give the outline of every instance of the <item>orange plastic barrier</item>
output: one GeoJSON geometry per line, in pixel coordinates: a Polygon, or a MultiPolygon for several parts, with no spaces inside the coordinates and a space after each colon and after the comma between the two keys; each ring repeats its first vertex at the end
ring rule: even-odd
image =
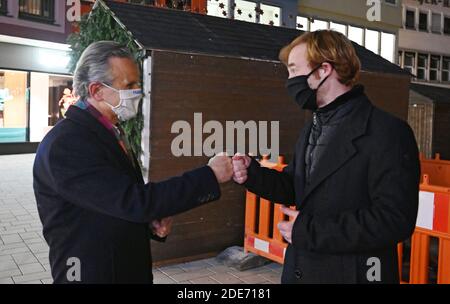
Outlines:
{"type": "MultiPolygon", "coordinates": [[[[437,260],[437,276],[436,283],[441,284],[450,284],[450,187],[437,186],[430,183],[430,178],[426,173],[420,186],[419,201],[419,209],[415,232],[411,238],[411,250],[407,253],[410,259],[405,259],[404,243],[398,245],[399,272],[402,284],[424,284],[429,283],[430,259],[430,238],[438,239],[437,260]],[[405,281],[402,270],[405,264],[409,260],[409,279],[405,281]]],[[[245,234],[244,248],[246,252],[252,252],[276,262],[283,264],[287,243],[283,239],[277,227],[278,222],[288,219],[280,210],[282,204],[266,200],[248,191],[246,197],[245,234]]],[[[437,158],[431,162],[425,161],[425,168],[431,168],[436,171],[424,171],[439,174],[434,176],[444,177],[442,161],[437,158]]],[[[282,157],[279,158],[278,164],[270,163],[265,156],[260,165],[280,171],[286,166],[282,157]]]]}
{"type": "Polygon", "coordinates": [[[425,159],[422,153],[420,159],[421,161],[421,169],[422,175],[427,174],[429,177],[430,184],[437,185],[446,187],[450,187],[450,161],[440,159],[440,154],[436,154],[435,159],[425,159]]]}
{"type": "MultiPolygon", "coordinates": [[[[432,250],[430,243],[431,238],[436,238],[438,242],[437,255],[438,259],[437,264],[437,284],[450,284],[450,188],[431,185],[429,182],[429,176],[425,174],[423,177],[423,182],[420,186],[419,201],[419,208],[416,226],[416,229],[411,239],[411,248],[409,274],[409,281],[402,280],[402,283],[419,284],[425,284],[429,283],[430,273],[430,253],[432,250]]],[[[398,248],[399,258],[400,264],[399,268],[400,278],[402,278],[403,248],[403,244],[400,244],[398,248]]]]}
{"type": "MultiPolygon", "coordinates": [[[[245,231],[245,235],[244,248],[246,252],[252,252],[282,264],[284,261],[285,252],[287,245],[277,228],[278,223],[287,219],[280,209],[282,205],[264,199],[252,193],[247,191],[246,198],[245,231]]],[[[286,166],[283,156],[279,158],[278,164],[272,163],[268,161],[268,157],[265,156],[261,162],[262,166],[280,171],[286,166]]]]}

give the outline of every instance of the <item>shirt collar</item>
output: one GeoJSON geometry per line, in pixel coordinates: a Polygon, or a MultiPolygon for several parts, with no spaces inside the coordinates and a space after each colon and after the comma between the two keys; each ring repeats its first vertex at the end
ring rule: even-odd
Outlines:
{"type": "Polygon", "coordinates": [[[109,131],[114,135],[117,136],[118,129],[99,111],[87,101],[85,100],[80,100],[74,105],[76,106],[83,110],[85,110],[89,113],[95,118],[109,131]]]}

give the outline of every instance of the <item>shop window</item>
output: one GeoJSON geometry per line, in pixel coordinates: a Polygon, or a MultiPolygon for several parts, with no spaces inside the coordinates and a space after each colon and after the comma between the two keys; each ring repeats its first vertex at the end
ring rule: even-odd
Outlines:
{"type": "Polygon", "coordinates": [[[0,70],[0,143],[24,142],[27,141],[28,114],[27,99],[27,85],[28,73],[24,72],[5,70],[0,70]]]}

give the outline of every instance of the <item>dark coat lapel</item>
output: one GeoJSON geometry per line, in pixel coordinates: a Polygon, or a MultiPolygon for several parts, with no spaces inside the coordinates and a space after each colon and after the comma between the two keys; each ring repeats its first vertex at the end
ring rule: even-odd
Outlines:
{"type": "Polygon", "coordinates": [[[139,181],[142,181],[142,176],[141,172],[136,172],[140,169],[138,167],[136,170],[121,147],[116,137],[109,131],[94,117],[86,111],[79,108],[75,106],[71,106],[68,110],[66,114],[66,118],[76,123],[86,127],[97,135],[98,139],[102,142],[107,146],[109,151],[127,168],[129,172],[133,172],[133,173],[139,181]]]}
{"type": "MultiPolygon", "coordinates": [[[[299,201],[302,208],[304,207],[303,202],[307,200],[308,196],[329,176],[340,168],[357,153],[357,150],[353,143],[354,140],[366,133],[367,125],[373,107],[365,95],[363,95],[353,111],[348,118],[339,129],[331,141],[328,147],[316,169],[311,177],[311,182],[305,185],[304,192],[299,201]]],[[[302,160],[305,156],[303,151],[302,160]]],[[[305,135],[308,137],[309,132],[305,135]]],[[[307,142],[307,137],[304,141],[307,142]]],[[[303,172],[305,172],[303,167],[303,172]]]]}

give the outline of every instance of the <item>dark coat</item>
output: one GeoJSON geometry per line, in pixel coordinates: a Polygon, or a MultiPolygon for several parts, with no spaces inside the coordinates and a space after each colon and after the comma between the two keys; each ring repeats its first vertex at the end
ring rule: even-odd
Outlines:
{"type": "Polygon", "coordinates": [[[417,216],[420,169],[418,150],[414,135],[407,123],[373,106],[363,93],[357,97],[358,102],[346,121],[342,123],[313,174],[309,183],[305,184],[304,176],[305,168],[305,152],[311,124],[305,127],[296,145],[294,159],[282,173],[260,167],[256,161],[252,161],[249,171],[249,178],[245,185],[249,190],[269,200],[296,206],[300,213],[294,224],[292,242],[286,253],[283,279],[283,283],[368,283],[367,274],[374,264],[368,258],[377,257],[381,264],[381,283],[399,283],[398,270],[397,243],[407,239],[414,231],[417,216]]]}
{"type": "Polygon", "coordinates": [[[152,283],[150,242],[151,234],[149,224],[152,220],[168,217],[188,210],[220,198],[220,188],[213,172],[209,167],[200,168],[163,182],[144,184],[140,170],[135,170],[114,136],[88,112],[73,106],[67,111],[67,118],[56,125],[43,140],[38,149],[34,166],[34,188],[39,213],[43,226],[43,234],[50,248],[49,255],[52,273],[55,283],[68,283],[67,272],[73,264],[67,263],[68,259],[74,257],[81,261],[81,283],[152,283]]]}

